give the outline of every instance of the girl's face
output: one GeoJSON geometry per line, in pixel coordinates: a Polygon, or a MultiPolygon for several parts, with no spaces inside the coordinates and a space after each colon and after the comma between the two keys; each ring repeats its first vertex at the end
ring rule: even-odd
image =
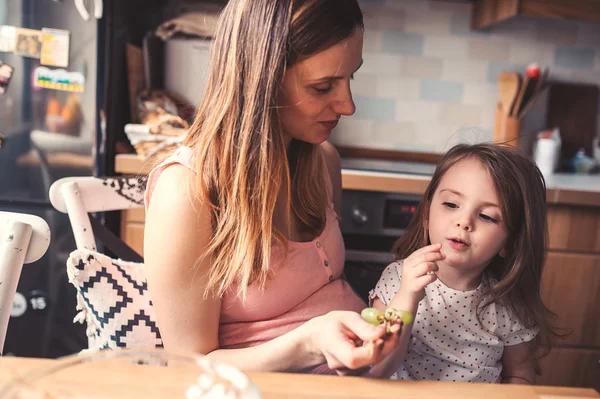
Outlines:
{"type": "Polygon", "coordinates": [[[446,172],[434,194],[430,205],[428,223],[429,237],[432,244],[438,243],[442,244],[441,252],[447,257],[440,264],[459,269],[461,273],[481,273],[495,256],[499,254],[503,256],[508,237],[508,231],[504,222],[497,193],[492,180],[488,172],[478,159],[465,159],[458,162],[446,172]]]}
{"type": "Polygon", "coordinates": [[[321,52],[299,62],[287,70],[282,85],[279,113],[284,131],[284,137],[288,143],[292,138],[313,144],[318,144],[327,140],[342,115],[349,116],[355,112],[355,106],[352,97],[350,86],[350,81],[362,63],[363,31],[357,28],[351,36],[339,43],[321,52]]]}

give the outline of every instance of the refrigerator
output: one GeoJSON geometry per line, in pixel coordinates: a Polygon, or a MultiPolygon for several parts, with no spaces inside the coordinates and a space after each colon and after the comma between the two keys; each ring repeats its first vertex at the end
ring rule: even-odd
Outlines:
{"type": "Polygon", "coordinates": [[[43,258],[32,264],[24,265],[11,313],[4,350],[5,355],[37,357],[57,357],[77,352],[87,346],[84,325],[72,323],[76,312],[76,292],[67,279],[65,261],[75,245],[67,215],[55,211],[49,202],[48,191],[51,184],[58,179],[68,176],[102,175],[106,172],[103,165],[105,142],[102,120],[104,24],[101,1],[45,0],[0,0],[0,138],[0,211],[32,213],[48,221],[52,237],[49,249],[43,258]],[[81,4],[89,13],[87,20],[81,8],[81,4]]]}

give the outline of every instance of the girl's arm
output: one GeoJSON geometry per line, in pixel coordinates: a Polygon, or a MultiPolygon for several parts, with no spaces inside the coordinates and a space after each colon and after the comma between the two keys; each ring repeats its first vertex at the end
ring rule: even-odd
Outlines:
{"type": "Polygon", "coordinates": [[[278,371],[289,371],[305,369],[326,363],[333,369],[349,368],[354,369],[375,363],[389,354],[397,342],[397,338],[384,342],[380,339],[386,330],[367,324],[354,312],[333,312],[314,319],[287,334],[261,345],[242,349],[220,349],[218,335],[221,305],[221,300],[210,296],[205,299],[204,294],[210,263],[209,258],[198,262],[211,238],[212,230],[208,209],[197,201],[189,197],[187,186],[194,173],[181,165],[174,165],[164,170],[154,190],[146,218],[145,237],[145,261],[148,284],[164,345],[169,350],[200,353],[243,370],[278,371]],[[373,343],[363,347],[356,347],[353,341],[357,338],[373,343]]]}
{"type": "Polygon", "coordinates": [[[505,346],[502,358],[503,369],[502,372],[502,383],[525,384],[535,384],[535,373],[531,350],[528,343],[524,342],[513,346],[505,346]]]}
{"type": "MultiPolygon", "coordinates": [[[[444,259],[444,255],[440,251],[441,245],[437,244],[433,244],[422,248],[416,251],[403,261],[402,271],[402,275],[400,279],[397,283],[399,287],[398,291],[390,302],[388,306],[400,310],[410,312],[415,318],[419,303],[424,297],[424,287],[437,279],[435,273],[438,269],[435,262],[444,259]]],[[[372,368],[369,374],[375,377],[389,378],[398,370],[404,361],[406,354],[412,330],[412,324],[402,326],[401,332],[398,344],[390,356],[372,368]]],[[[372,305],[381,311],[385,311],[386,307],[384,303],[377,297],[372,305]]]]}
{"type": "MultiPolygon", "coordinates": [[[[390,378],[402,365],[407,352],[409,342],[412,330],[412,323],[409,325],[403,325],[401,329],[398,345],[387,358],[371,368],[368,376],[379,378],[390,378]]],[[[415,316],[418,305],[418,301],[416,305],[408,302],[400,301],[395,297],[390,306],[396,309],[408,311],[415,316]]],[[[384,313],[387,308],[379,298],[376,298],[373,302],[373,306],[384,313]]]]}

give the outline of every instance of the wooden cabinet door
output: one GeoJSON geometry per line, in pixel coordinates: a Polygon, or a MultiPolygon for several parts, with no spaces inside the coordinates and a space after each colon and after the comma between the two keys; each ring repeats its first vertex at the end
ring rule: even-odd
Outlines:
{"type": "Polygon", "coordinates": [[[536,382],[537,385],[563,386],[572,386],[593,388],[600,391],[600,349],[596,350],[588,349],[575,349],[562,347],[554,349],[545,357],[540,362],[542,370],[542,375],[537,377],[536,382]]]}
{"type": "Polygon", "coordinates": [[[600,300],[598,296],[600,289],[600,255],[560,253],[550,251],[548,255],[542,280],[542,297],[546,306],[558,315],[556,322],[558,327],[571,329],[571,334],[563,341],[559,342],[560,345],[570,345],[600,348],[600,300]]]}
{"type": "Polygon", "coordinates": [[[591,208],[553,205],[548,207],[549,250],[572,251],[591,253],[600,253],[600,208],[591,208]]]}

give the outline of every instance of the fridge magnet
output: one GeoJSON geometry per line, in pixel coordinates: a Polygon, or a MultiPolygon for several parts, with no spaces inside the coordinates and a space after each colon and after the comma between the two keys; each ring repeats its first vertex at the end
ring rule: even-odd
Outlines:
{"type": "Polygon", "coordinates": [[[0,95],[1,95],[5,93],[7,89],[14,70],[14,69],[11,65],[4,63],[0,61],[0,95]]]}
{"type": "Polygon", "coordinates": [[[53,70],[46,67],[40,66],[35,69],[34,74],[34,83],[36,87],[79,93],[84,92],[85,82],[85,78],[81,72],[70,72],[63,69],[57,69],[53,70]]]}
{"type": "Polygon", "coordinates": [[[21,28],[16,28],[16,45],[15,54],[21,55],[26,57],[35,58],[39,59],[41,54],[42,33],[40,30],[36,30],[21,28]]]}
{"type": "Polygon", "coordinates": [[[5,52],[14,52],[16,48],[16,27],[12,26],[4,25],[0,27],[0,51],[5,52]]]}
{"type": "Polygon", "coordinates": [[[45,65],[65,68],[68,66],[69,58],[69,54],[70,32],[66,30],[43,28],[42,31],[41,64],[45,65]]]}

